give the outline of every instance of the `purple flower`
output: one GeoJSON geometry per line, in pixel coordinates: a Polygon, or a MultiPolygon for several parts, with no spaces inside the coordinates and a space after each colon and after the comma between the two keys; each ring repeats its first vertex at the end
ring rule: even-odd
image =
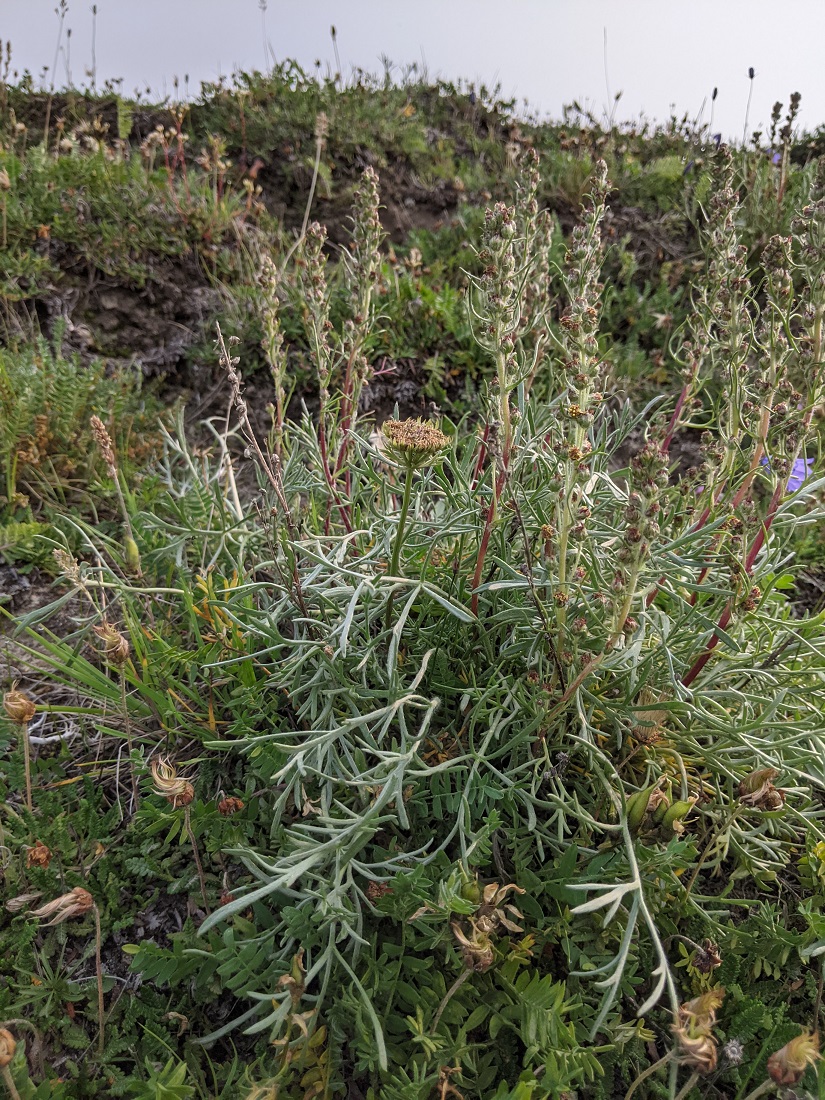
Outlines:
{"type": "Polygon", "coordinates": [[[780,152],[774,152],[771,158],[772,164],[777,165],[781,164],[782,156],[780,152]]]}
{"type": "MultiPolygon", "coordinates": [[[[787,492],[794,493],[799,490],[804,482],[813,474],[814,458],[797,458],[794,462],[787,484],[787,492]]],[[[764,466],[770,467],[770,463],[768,457],[763,457],[760,462],[764,466]]]]}

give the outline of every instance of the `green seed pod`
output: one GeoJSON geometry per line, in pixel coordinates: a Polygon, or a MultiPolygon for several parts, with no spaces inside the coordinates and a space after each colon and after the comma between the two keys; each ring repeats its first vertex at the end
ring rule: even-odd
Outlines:
{"type": "Polygon", "coordinates": [[[127,535],[124,539],[124,547],[125,561],[128,571],[133,574],[139,574],[141,570],[141,563],[139,550],[135,541],[132,537],[127,535]]]}
{"type": "Polygon", "coordinates": [[[662,819],[662,824],[664,828],[674,828],[676,822],[682,821],[692,809],[695,802],[695,797],[687,800],[682,800],[674,802],[667,810],[662,819]]]}
{"type": "Polygon", "coordinates": [[[631,833],[636,833],[641,826],[647,812],[651,796],[655,788],[655,784],[635,793],[627,799],[626,806],[627,823],[631,833]]]}
{"type": "Polygon", "coordinates": [[[653,824],[660,826],[671,805],[672,791],[670,783],[668,783],[665,791],[661,792],[659,796],[659,800],[652,812],[651,816],[653,824]]]}
{"type": "Polygon", "coordinates": [[[481,902],[481,890],[478,881],[474,879],[463,883],[460,889],[461,897],[465,900],[477,904],[481,902]]]}

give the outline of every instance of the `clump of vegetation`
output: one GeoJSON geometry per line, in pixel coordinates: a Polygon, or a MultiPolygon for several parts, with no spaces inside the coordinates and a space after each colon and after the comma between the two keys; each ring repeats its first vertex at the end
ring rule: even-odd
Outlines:
{"type": "Polygon", "coordinates": [[[542,170],[534,153],[521,160],[510,202],[486,210],[468,288],[469,320],[481,363],[479,415],[390,416],[377,428],[361,397],[375,381],[383,302],[378,180],[370,168],[357,184],[346,263],[330,263],[321,226],[309,224],[287,268],[260,279],[256,309],[274,385],[266,432],[245,388],[237,339],[216,331],[231,407],[206,450],[169,431],[151,500],[135,495],[104,537],[80,517],[55,559],[65,587],[54,610],[72,616],[67,637],[43,629],[49,607],[19,622],[10,649],[35,712],[26,716],[33,809],[25,808],[26,774],[16,719],[7,726],[4,833],[7,914],[1,933],[7,966],[0,1007],[14,1050],[8,1066],[15,1088],[61,1095],[327,1096],[508,1098],[760,1095],[791,1086],[816,1087],[823,939],[822,613],[801,613],[793,602],[797,529],[819,523],[815,411],[823,404],[825,174],[819,171],[788,235],[774,235],[762,251],[764,280],[755,283],[730,156],[723,147],[710,158],[702,266],[684,302],[688,315],[678,353],[681,388],[638,408],[613,396],[611,338],[603,329],[605,242],[611,190],[607,164],[597,161],[550,296],[547,291],[559,233],[541,206],[542,170]],[[313,374],[318,406],[289,414],[286,324],[313,374]],[[685,473],[671,452],[687,431],[700,433],[697,466],[685,473]],[[22,1058],[46,1032],[62,1078],[22,1058]],[[25,913],[77,916],[43,934],[25,913]]]}

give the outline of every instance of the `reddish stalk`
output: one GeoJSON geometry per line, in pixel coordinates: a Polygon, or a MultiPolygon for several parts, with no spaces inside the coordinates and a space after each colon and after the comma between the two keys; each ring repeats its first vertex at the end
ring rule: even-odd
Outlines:
{"type": "Polygon", "coordinates": [[[682,410],[686,402],[690,389],[690,384],[686,383],[683,387],[666,431],[665,437],[660,447],[661,453],[667,453],[678,425],[682,410]]]}
{"type": "MultiPolygon", "coordinates": [[[[755,561],[769,531],[776,514],[783,492],[783,487],[781,482],[775,490],[770,502],[767,515],[764,524],[756,536],[747,556],[745,564],[745,573],[750,575],[755,561]]],[[[683,685],[687,687],[692,683],[702,670],[709,659],[720,638],[719,633],[715,633],[709,641],[705,650],[697,659],[688,671],[682,678],[683,685]]],[[[725,630],[732,617],[732,601],[728,601],[715,630],[725,630]]]]}
{"type": "MultiPolygon", "coordinates": [[[[475,589],[479,586],[491,535],[493,524],[497,510],[497,504],[503,485],[506,474],[506,456],[505,459],[505,466],[495,481],[492,501],[486,517],[485,526],[478,552],[476,567],[473,575],[472,588],[475,589]]],[[[474,592],[472,597],[471,608],[473,614],[477,616],[479,597],[478,593],[474,592]]]]}

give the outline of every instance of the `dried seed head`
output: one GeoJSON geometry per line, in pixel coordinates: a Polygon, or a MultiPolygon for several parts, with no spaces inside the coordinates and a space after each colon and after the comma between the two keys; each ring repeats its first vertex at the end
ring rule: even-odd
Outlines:
{"type": "Polygon", "coordinates": [[[768,1075],[778,1084],[788,1086],[799,1082],[808,1066],[813,1066],[820,1059],[818,1034],[805,1031],[769,1057],[767,1064],[768,1075]]]}
{"type": "Polygon", "coordinates": [[[451,926],[465,964],[469,969],[480,972],[486,971],[493,963],[493,951],[492,942],[488,934],[477,927],[471,919],[470,923],[472,931],[470,937],[466,936],[458,922],[451,922],[451,926]]]}
{"type": "Polygon", "coordinates": [[[116,472],[116,462],[113,444],[110,436],[105,426],[98,416],[92,415],[90,422],[92,433],[110,473],[113,477],[116,472]]]}
{"type": "Polygon", "coordinates": [[[82,580],[79,563],[73,556],[61,548],[53,549],[53,556],[56,563],[61,572],[75,587],[82,587],[82,580]]]}
{"type": "Polygon", "coordinates": [[[722,1057],[725,1063],[730,1066],[735,1066],[741,1064],[744,1054],[744,1047],[741,1040],[734,1038],[725,1043],[721,1050],[722,1057]]]}
{"type": "Polygon", "coordinates": [[[124,665],[129,659],[130,648],[127,638],[104,620],[103,624],[93,627],[94,631],[104,644],[104,656],[111,663],[115,665],[124,665]]]}
{"type": "Polygon", "coordinates": [[[13,686],[11,690],[5,693],[3,697],[3,706],[10,721],[22,725],[27,725],[32,719],[36,712],[36,704],[25,694],[17,690],[13,686]]]}
{"type": "Polygon", "coordinates": [[[722,961],[718,946],[709,939],[705,939],[700,947],[695,950],[691,958],[691,965],[701,973],[707,974],[721,965],[722,961]]]}
{"type": "Polygon", "coordinates": [[[182,808],[189,805],[194,800],[195,794],[193,785],[190,781],[179,775],[177,769],[167,757],[152,761],[150,766],[154,782],[154,791],[166,799],[173,808],[182,808]]]}
{"type": "Polygon", "coordinates": [[[767,810],[776,810],[782,807],[785,801],[785,791],[775,787],[773,781],[778,777],[779,773],[777,769],[768,767],[756,770],[748,774],[739,784],[738,793],[740,802],[758,809],[767,810]]]}
{"type": "Polygon", "coordinates": [[[680,1005],[678,1010],[679,1022],[681,1026],[689,1026],[694,1033],[700,1030],[709,1030],[715,1023],[717,1010],[721,1007],[725,996],[725,988],[717,987],[706,992],[680,1005]]]}
{"type": "Polygon", "coordinates": [[[28,851],[26,855],[26,863],[28,868],[37,867],[48,868],[51,861],[52,855],[51,850],[44,844],[40,840],[36,840],[34,845],[28,851]]]}
{"type": "Polygon", "coordinates": [[[11,180],[6,168],[0,170],[0,190],[5,192],[11,190],[11,180]]]}
{"type": "Polygon", "coordinates": [[[683,1028],[673,1028],[674,1034],[677,1040],[677,1056],[680,1064],[693,1070],[702,1075],[710,1074],[715,1070],[717,1063],[717,1046],[716,1041],[710,1034],[701,1034],[692,1036],[683,1028]]]}
{"type": "Polygon", "coordinates": [[[432,421],[419,419],[398,420],[390,419],[384,422],[382,429],[387,451],[393,459],[404,465],[410,464],[416,468],[426,465],[442,450],[450,443],[448,437],[438,429],[432,421]]]}
{"type": "Polygon", "coordinates": [[[46,922],[48,926],[60,924],[69,919],[83,916],[93,908],[94,904],[93,896],[82,887],[75,887],[74,889],[39,908],[30,911],[30,915],[39,919],[52,918],[46,922]]]}
{"type": "Polygon", "coordinates": [[[244,803],[240,798],[234,797],[227,797],[218,802],[218,811],[223,816],[230,816],[244,809],[244,803]]]}
{"type": "Polygon", "coordinates": [[[4,1068],[10,1065],[15,1053],[16,1047],[16,1041],[11,1032],[4,1028],[0,1028],[0,1068],[4,1068]]]}

